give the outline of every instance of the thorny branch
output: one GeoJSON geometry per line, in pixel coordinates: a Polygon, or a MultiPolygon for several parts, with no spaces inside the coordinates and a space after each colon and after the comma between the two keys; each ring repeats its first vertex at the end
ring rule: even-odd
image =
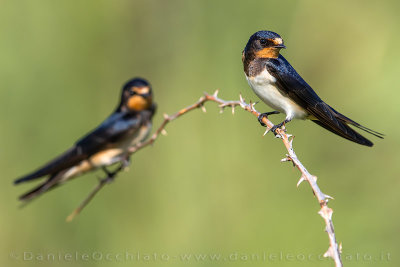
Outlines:
{"type": "Polygon", "coordinates": [[[90,193],[81,203],[66,219],[67,222],[71,222],[76,216],[80,214],[80,213],[86,206],[103,187],[105,185],[113,181],[116,175],[126,167],[128,160],[127,158],[126,161],[122,163],[119,167],[112,172],[109,172],[104,166],[103,170],[107,173],[107,177],[106,177],[99,179],[99,183],[96,186],[90,193]]]}
{"type": "MultiPolygon", "coordinates": [[[[334,261],[336,267],[342,267],[341,254],[341,243],[339,246],[336,240],[332,219],[333,210],[328,207],[328,200],[333,198],[323,193],[320,189],[317,183],[317,177],[309,173],[308,171],[300,161],[294,151],[293,146],[293,139],[292,135],[286,133],[284,127],[275,130],[276,137],[280,138],[286,148],[288,153],[285,158],[280,161],[284,162],[289,161],[301,172],[301,176],[297,184],[298,187],[304,180],[308,182],[321,207],[320,211],[318,212],[324,220],[326,225],[326,231],[328,235],[330,244],[328,249],[324,256],[327,257],[331,257],[334,261]]],[[[222,113],[225,107],[230,107],[234,115],[235,107],[239,106],[257,117],[261,114],[254,107],[256,103],[246,103],[240,94],[239,101],[228,101],[218,98],[218,89],[212,96],[206,93],[195,103],[187,107],[180,110],[172,115],[164,114],[164,120],[160,126],[148,140],[138,144],[130,149],[129,153],[132,154],[145,147],[154,143],[160,134],[166,134],[165,128],[168,123],[176,119],[190,111],[199,108],[206,112],[204,105],[207,101],[216,102],[219,106],[222,113]]],[[[82,203],[66,220],[72,220],[89,202],[93,197],[111,178],[109,174],[107,178],[102,179],[96,187],[82,203]]],[[[267,127],[264,136],[275,125],[264,116],[262,120],[267,127]]],[[[124,168],[120,168],[113,172],[111,176],[115,176],[117,172],[124,168]]]]}

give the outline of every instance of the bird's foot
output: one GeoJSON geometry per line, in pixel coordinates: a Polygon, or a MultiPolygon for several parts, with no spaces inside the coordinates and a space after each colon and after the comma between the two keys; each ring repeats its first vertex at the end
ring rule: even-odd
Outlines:
{"type": "Polygon", "coordinates": [[[283,124],[281,123],[276,125],[275,125],[270,129],[271,133],[272,131],[274,135],[277,136],[277,132],[276,131],[277,129],[282,127],[283,124]]]}
{"type": "Polygon", "coordinates": [[[102,169],[106,174],[108,176],[112,176],[112,172],[111,172],[104,166],[103,165],[102,169]]]}
{"type": "Polygon", "coordinates": [[[268,119],[269,114],[270,115],[278,114],[281,112],[277,111],[274,111],[270,112],[262,113],[258,116],[258,120],[263,127],[264,127],[268,126],[263,122],[263,119],[264,117],[268,119]]]}
{"type": "MultiPolygon", "coordinates": [[[[275,131],[279,128],[280,129],[287,123],[291,120],[287,119],[285,119],[284,121],[280,123],[273,126],[273,127],[269,130],[273,132],[276,137],[278,133],[275,131]]],[[[286,129],[283,128],[283,129],[286,133],[286,129]]]]}
{"type": "Polygon", "coordinates": [[[113,181],[115,176],[118,172],[118,170],[111,172],[104,166],[103,168],[102,166],[103,171],[105,172],[107,176],[105,178],[101,179],[103,181],[109,183],[113,181]]]}

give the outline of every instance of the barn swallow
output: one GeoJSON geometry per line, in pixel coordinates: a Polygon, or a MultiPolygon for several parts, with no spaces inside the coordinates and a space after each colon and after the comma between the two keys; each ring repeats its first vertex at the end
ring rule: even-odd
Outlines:
{"type": "Polygon", "coordinates": [[[119,162],[126,165],[129,159],[129,148],[146,139],[150,132],[152,124],[151,121],[155,112],[156,106],[152,100],[153,97],[151,85],[145,80],[140,78],[134,78],[126,83],[123,87],[120,102],[115,111],[102,123],[98,127],[76,142],[72,147],[62,154],[35,171],[25,176],[14,181],[14,184],[35,180],[41,178],[47,179],[30,191],[20,196],[20,200],[26,201],[30,200],[63,183],[75,177],[94,170],[101,168],[109,175],[106,166],[119,162]]]}
{"type": "Polygon", "coordinates": [[[348,126],[351,125],[383,139],[382,134],[365,127],[343,115],[324,102],[316,93],[302,78],[283,56],[280,54],[280,50],[286,47],[281,36],[274,32],[268,31],[259,31],[251,36],[242,53],[242,58],[245,75],[250,86],[258,97],[269,106],[277,111],[274,111],[261,114],[258,118],[263,127],[262,118],[272,114],[285,113],[286,117],[284,121],[274,126],[271,130],[275,133],[276,129],[281,127],[293,119],[309,119],[326,129],[344,138],[362,145],[373,147],[373,143],[348,126]]]}

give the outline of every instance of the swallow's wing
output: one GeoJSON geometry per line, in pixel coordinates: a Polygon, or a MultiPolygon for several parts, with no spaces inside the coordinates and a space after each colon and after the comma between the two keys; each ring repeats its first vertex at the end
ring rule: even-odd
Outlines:
{"type": "Polygon", "coordinates": [[[347,125],[348,121],[342,119],[343,115],[336,111],[323,101],[320,98],[315,92],[302,78],[281,54],[278,59],[271,59],[266,62],[266,68],[271,75],[276,78],[276,82],[277,86],[282,93],[286,95],[304,109],[315,118],[313,121],[328,130],[340,136],[363,145],[372,146],[372,142],[362,136],[347,125]]]}
{"type": "Polygon", "coordinates": [[[14,184],[18,184],[27,181],[39,178],[43,176],[50,175],[54,174],[60,171],[75,165],[87,157],[75,146],[74,146],[59,156],[49,162],[37,170],[29,174],[14,181],[14,184]]]}
{"type": "Polygon", "coordinates": [[[80,152],[89,156],[117,142],[121,139],[128,134],[135,132],[142,124],[145,112],[140,113],[131,114],[121,113],[114,113],[96,129],[85,136],[76,143],[76,147],[82,151],[80,152]]]}
{"type": "Polygon", "coordinates": [[[118,113],[114,113],[97,128],[78,141],[74,146],[64,153],[51,161],[36,171],[28,175],[14,181],[15,184],[49,175],[53,175],[63,170],[73,166],[97,152],[116,142],[122,138],[127,134],[133,132],[139,128],[142,122],[142,117],[140,113],[134,114],[118,113]]]}
{"type": "Polygon", "coordinates": [[[278,59],[271,59],[266,62],[266,67],[268,71],[272,76],[276,78],[276,83],[280,91],[294,101],[303,108],[308,111],[308,108],[314,106],[319,103],[324,103],[315,92],[302,78],[289,63],[284,57],[280,55],[278,59]]]}

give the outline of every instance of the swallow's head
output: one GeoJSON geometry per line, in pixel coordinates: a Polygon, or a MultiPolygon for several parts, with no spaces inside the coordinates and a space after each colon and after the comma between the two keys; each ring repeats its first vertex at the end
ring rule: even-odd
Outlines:
{"type": "Polygon", "coordinates": [[[270,31],[258,31],[251,36],[243,52],[243,57],[262,58],[278,58],[280,49],[286,48],[284,44],[283,40],[280,35],[274,32],[270,31]]]}
{"type": "Polygon", "coordinates": [[[135,111],[139,111],[143,110],[150,109],[152,105],[152,90],[151,86],[147,80],[140,78],[134,78],[126,83],[123,88],[122,92],[121,101],[119,108],[120,110],[135,111]]]}

